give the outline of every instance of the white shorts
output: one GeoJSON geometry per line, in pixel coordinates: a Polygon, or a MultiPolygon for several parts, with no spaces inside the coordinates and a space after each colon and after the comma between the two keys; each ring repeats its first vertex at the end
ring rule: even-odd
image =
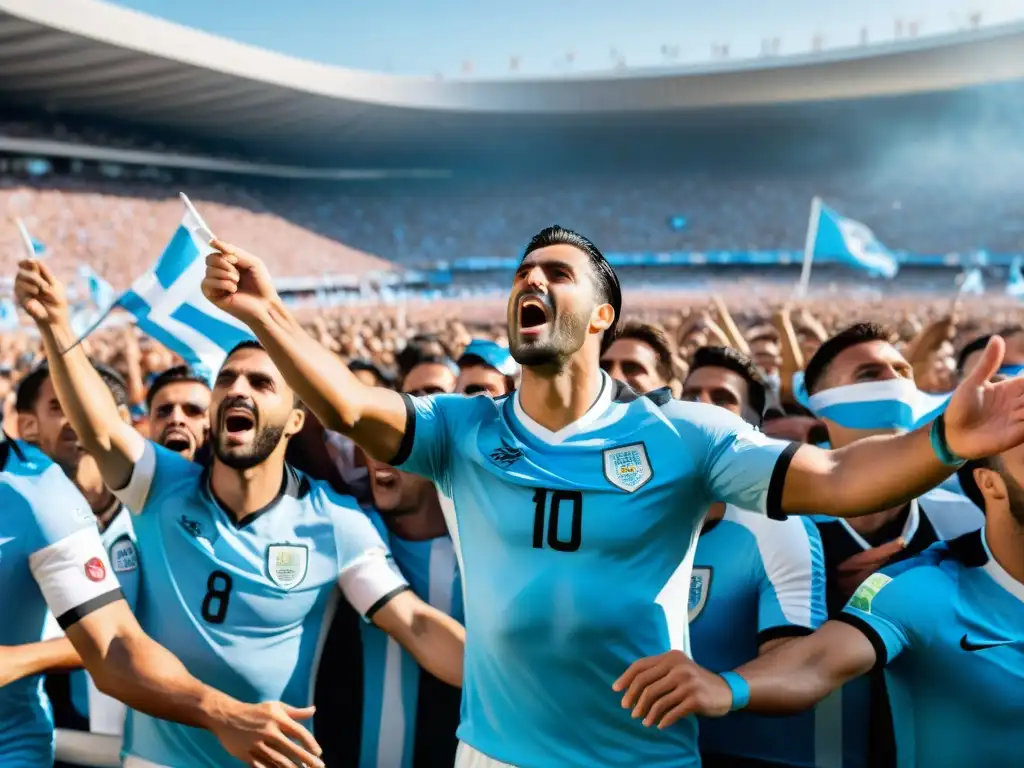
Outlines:
{"type": "Polygon", "coordinates": [[[472,747],[464,742],[460,742],[457,749],[454,768],[516,768],[515,766],[491,758],[476,750],[472,747]]]}

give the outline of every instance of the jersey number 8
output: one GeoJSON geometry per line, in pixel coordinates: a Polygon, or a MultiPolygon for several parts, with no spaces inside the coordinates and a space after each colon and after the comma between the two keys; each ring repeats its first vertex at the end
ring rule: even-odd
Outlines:
{"type": "Polygon", "coordinates": [[[578,491],[549,491],[545,489],[537,489],[533,497],[535,504],[535,512],[533,532],[533,548],[544,549],[545,527],[547,532],[546,538],[548,547],[559,552],[574,552],[580,548],[582,531],[582,514],[583,500],[582,493],[578,491]],[[559,518],[563,502],[571,504],[571,515],[570,534],[567,541],[559,538],[559,518]],[[550,510],[548,514],[548,499],[550,493],[550,510]]]}
{"type": "Polygon", "coordinates": [[[219,570],[211,572],[207,582],[207,591],[202,604],[202,618],[210,624],[222,624],[226,617],[233,582],[230,575],[219,570]]]}

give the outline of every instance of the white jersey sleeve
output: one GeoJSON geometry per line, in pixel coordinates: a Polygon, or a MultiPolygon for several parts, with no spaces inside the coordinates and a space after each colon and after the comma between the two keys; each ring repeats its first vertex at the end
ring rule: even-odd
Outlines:
{"type": "Polygon", "coordinates": [[[122,598],[121,590],[100,537],[94,516],[84,498],[56,465],[50,465],[41,475],[31,494],[25,496],[35,529],[34,551],[29,555],[29,567],[51,612],[63,630],[72,625],[93,611],[122,598]]]}
{"type": "Polygon", "coordinates": [[[339,572],[338,583],[347,600],[367,621],[394,597],[411,588],[394,561],[386,544],[374,525],[353,499],[336,494],[320,485],[321,503],[330,508],[334,519],[339,572]]]}

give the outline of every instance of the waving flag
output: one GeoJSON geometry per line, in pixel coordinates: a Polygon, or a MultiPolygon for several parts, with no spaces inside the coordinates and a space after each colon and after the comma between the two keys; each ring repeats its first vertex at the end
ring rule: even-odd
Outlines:
{"type": "Polygon", "coordinates": [[[79,280],[87,286],[89,300],[98,311],[105,312],[117,301],[117,294],[111,285],[87,265],[81,263],[77,270],[79,280]]]}
{"type": "Polygon", "coordinates": [[[9,298],[0,299],[0,331],[16,331],[19,327],[19,320],[16,306],[13,300],[9,298]]]}
{"type": "Polygon", "coordinates": [[[1022,267],[1023,260],[1019,257],[1015,257],[1012,261],[1009,270],[1008,282],[1005,290],[1008,295],[1019,298],[1024,296],[1024,271],[1022,267]]]}
{"type": "Polygon", "coordinates": [[[119,297],[114,305],[133,315],[139,328],[182,358],[192,368],[212,378],[231,349],[241,341],[254,337],[246,326],[215,307],[202,295],[201,283],[205,273],[205,257],[214,250],[208,245],[213,235],[186,197],[181,195],[186,210],[180,224],[155,265],[133,282],[131,288],[119,297]]]}
{"type": "Polygon", "coordinates": [[[825,257],[865,271],[872,276],[890,279],[896,276],[899,266],[897,259],[876,237],[870,229],[862,223],[845,217],[823,204],[819,198],[814,198],[811,208],[800,287],[800,294],[806,294],[809,281],[811,264],[816,257],[825,257]]]}
{"type": "Polygon", "coordinates": [[[983,278],[980,269],[974,268],[964,273],[961,278],[959,292],[962,295],[968,294],[975,295],[980,295],[984,294],[985,290],[983,278]]]}

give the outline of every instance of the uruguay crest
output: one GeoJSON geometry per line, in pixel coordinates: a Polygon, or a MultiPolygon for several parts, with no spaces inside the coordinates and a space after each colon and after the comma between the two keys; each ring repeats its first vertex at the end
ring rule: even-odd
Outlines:
{"type": "Polygon", "coordinates": [[[693,622],[702,612],[706,604],[709,593],[712,576],[712,567],[694,567],[691,576],[688,604],[688,621],[693,622]]]}
{"type": "Polygon", "coordinates": [[[278,586],[286,590],[290,590],[300,585],[307,575],[309,554],[308,546],[300,544],[273,544],[268,547],[267,554],[268,577],[278,586]]]}
{"type": "Polygon", "coordinates": [[[607,480],[620,489],[627,492],[635,492],[649,481],[653,474],[644,443],[637,443],[603,451],[604,474],[607,480]]]}

